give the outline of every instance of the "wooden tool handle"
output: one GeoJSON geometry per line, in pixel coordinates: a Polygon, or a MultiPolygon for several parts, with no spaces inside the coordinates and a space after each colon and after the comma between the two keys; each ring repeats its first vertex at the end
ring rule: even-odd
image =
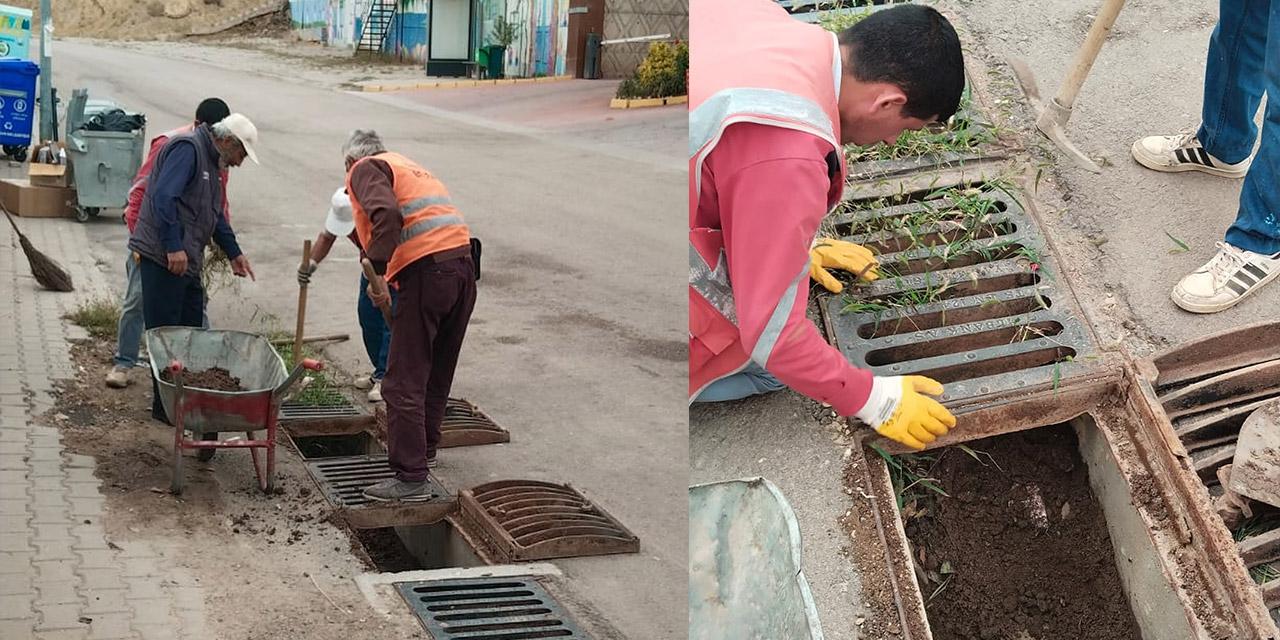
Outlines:
{"type": "Polygon", "coordinates": [[[1070,109],[1092,66],[1103,43],[1106,39],[1126,0],[1104,0],[1084,41],[1077,53],[1068,74],[1055,99],[1062,107],[1070,109]]]}
{"type": "MultiPolygon", "coordinates": [[[[362,268],[369,283],[380,296],[388,295],[387,287],[384,279],[376,273],[370,261],[366,258],[361,260],[362,268]]],[[[379,304],[379,308],[383,315],[384,319],[389,327],[391,324],[391,312],[389,304],[379,304]]]]}
{"type": "MultiPolygon", "coordinates": [[[[305,313],[307,294],[307,284],[300,284],[295,334],[292,357],[293,365],[297,366],[302,360],[302,351],[304,336],[305,313]]],[[[311,240],[305,240],[300,270],[304,270],[310,265],[311,247],[311,240]]]]}

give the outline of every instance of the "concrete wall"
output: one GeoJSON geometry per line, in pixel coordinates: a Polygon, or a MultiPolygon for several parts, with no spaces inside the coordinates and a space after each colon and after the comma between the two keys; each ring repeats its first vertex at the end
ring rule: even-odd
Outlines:
{"type": "MultiPolygon", "coordinates": [[[[670,33],[674,39],[688,40],[688,0],[606,0],[604,35],[604,40],[656,35],[670,33]]],[[[644,58],[648,50],[648,43],[629,43],[605,46],[602,64],[603,76],[611,78],[625,77],[631,74],[644,58]]]]}

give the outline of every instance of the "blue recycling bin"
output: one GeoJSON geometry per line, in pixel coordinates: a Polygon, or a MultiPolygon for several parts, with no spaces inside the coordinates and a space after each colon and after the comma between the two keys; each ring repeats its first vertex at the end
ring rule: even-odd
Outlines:
{"type": "Polygon", "coordinates": [[[36,80],[39,73],[39,66],[31,61],[15,58],[2,58],[0,62],[0,143],[7,147],[28,147],[31,143],[33,124],[38,116],[35,103],[36,80]]]}

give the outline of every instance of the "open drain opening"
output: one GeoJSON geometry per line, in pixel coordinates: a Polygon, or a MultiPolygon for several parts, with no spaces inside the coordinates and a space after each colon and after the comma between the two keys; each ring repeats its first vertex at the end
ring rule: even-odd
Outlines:
{"type": "Polygon", "coordinates": [[[381,449],[372,434],[365,432],[360,433],[323,436],[293,436],[292,440],[303,458],[309,460],[338,457],[366,455],[380,453],[381,449]]]}
{"type": "Polygon", "coordinates": [[[885,458],[908,542],[909,572],[915,572],[926,619],[935,640],[987,638],[1052,638],[1056,640],[1127,640],[1190,637],[1179,597],[1161,571],[1157,552],[1143,520],[1134,505],[1160,499],[1132,492],[1110,445],[1091,417],[1083,416],[1069,423],[970,441],[965,446],[885,458]]]}
{"type": "Polygon", "coordinates": [[[1047,296],[1042,295],[1039,299],[1032,297],[1024,297],[1005,300],[991,300],[975,306],[950,309],[915,315],[906,315],[891,319],[877,319],[859,326],[857,330],[859,337],[869,339],[927,330],[1025,314],[1052,307],[1053,301],[1047,296]]]}
{"type": "Polygon", "coordinates": [[[356,530],[355,535],[375,569],[380,572],[401,572],[406,571],[487,566],[487,564],[470,545],[465,536],[461,535],[450,520],[443,520],[433,524],[356,530]]]}
{"type": "Polygon", "coordinates": [[[994,330],[950,337],[912,344],[899,345],[869,352],[866,357],[868,364],[880,366],[969,351],[1044,337],[1055,336],[1062,332],[1063,326],[1057,321],[1044,321],[994,330]]]}

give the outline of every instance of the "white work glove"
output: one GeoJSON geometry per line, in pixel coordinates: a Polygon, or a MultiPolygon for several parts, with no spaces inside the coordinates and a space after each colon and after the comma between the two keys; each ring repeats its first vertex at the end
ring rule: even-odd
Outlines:
{"type": "Polygon", "coordinates": [[[297,280],[300,286],[305,286],[309,284],[310,278],[317,268],[319,264],[314,260],[308,260],[308,264],[297,271],[297,280]]]}
{"type": "Polygon", "coordinates": [[[940,396],[944,390],[942,384],[923,376],[898,376],[880,377],[873,377],[873,386],[867,402],[854,416],[884,436],[915,449],[920,450],[956,425],[956,420],[948,410],[930,396],[940,396]]]}

